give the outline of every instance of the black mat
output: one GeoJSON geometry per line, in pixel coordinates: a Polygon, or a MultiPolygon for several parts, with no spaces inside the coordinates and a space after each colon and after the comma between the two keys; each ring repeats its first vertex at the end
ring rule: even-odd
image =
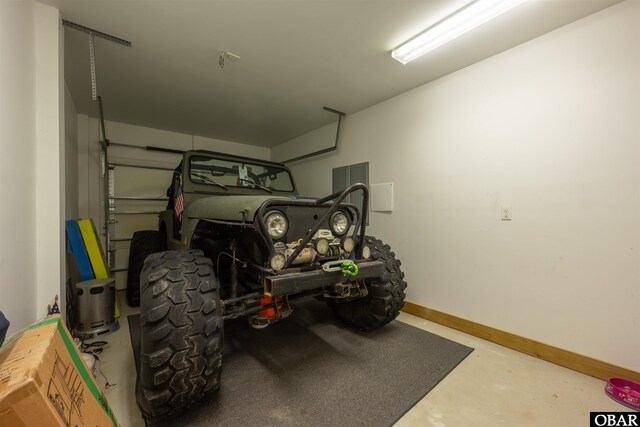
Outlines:
{"type": "MultiPolygon", "coordinates": [[[[166,425],[195,426],[355,426],[388,426],[395,422],[420,400],[466,357],[473,349],[398,321],[393,322],[381,329],[370,333],[358,333],[340,323],[325,304],[312,300],[294,306],[294,312],[291,317],[262,330],[252,330],[244,319],[225,323],[225,343],[223,363],[222,385],[217,397],[166,425]]],[[[139,335],[139,315],[127,316],[137,366],[139,335]]]]}

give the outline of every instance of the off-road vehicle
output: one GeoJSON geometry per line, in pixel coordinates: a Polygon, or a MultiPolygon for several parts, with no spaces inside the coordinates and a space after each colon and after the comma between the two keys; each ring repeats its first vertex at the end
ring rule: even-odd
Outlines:
{"type": "Polygon", "coordinates": [[[175,171],[168,191],[169,203],[166,210],[159,215],[159,231],[139,231],[132,238],[129,266],[128,299],[133,304],[139,298],[141,309],[140,365],[138,369],[137,399],[144,416],[149,420],[171,417],[211,396],[220,386],[223,343],[223,325],[226,320],[245,317],[253,328],[263,328],[290,315],[292,300],[310,298],[326,301],[340,319],[360,330],[371,330],[385,325],[396,317],[403,305],[406,285],[399,261],[388,245],[365,234],[369,195],[366,185],[356,184],[343,191],[318,199],[299,197],[289,169],[284,164],[205,151],[188,151],[175,171]],[[348,194],[362,192],[362,206],[344,202],[348,194]]]}

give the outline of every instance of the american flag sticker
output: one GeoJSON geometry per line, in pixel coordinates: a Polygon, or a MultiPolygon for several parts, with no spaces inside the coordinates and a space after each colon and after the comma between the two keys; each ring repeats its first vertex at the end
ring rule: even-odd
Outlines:
{"type": "Polygon", "coordinates": [[[178,189],[178,192],[175,199],[174,210],[174,215],[180,219],[181,219],[181,215],[184,210],[184,196],[181,184],[178,189]]]}

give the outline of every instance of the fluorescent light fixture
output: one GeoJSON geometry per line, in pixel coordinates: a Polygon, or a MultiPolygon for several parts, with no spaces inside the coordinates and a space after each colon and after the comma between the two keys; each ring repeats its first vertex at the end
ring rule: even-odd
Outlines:
{"type": "Polygon", "coordinates": [[[476,0],[430,27],[426,30],[393,50],[391,56],[403,64],[410,62],[465,33],[521,4],[527,0],[476,0]]]}

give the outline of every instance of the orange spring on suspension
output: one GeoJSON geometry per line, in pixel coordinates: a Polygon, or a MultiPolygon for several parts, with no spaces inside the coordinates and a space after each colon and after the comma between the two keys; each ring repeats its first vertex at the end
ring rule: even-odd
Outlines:
{"type": "MultiPolygon", "coordinates": [[[[272,318],[276,318],[276,313],[274,308],[270,308],[268,309],[262,310],[258,312],[258,315],[262,317],[272,318]]],[[[259,302],[261,306],[272,304],[272,297],[266,296],[261,296],[259,302]]],[[[283,297],[277,297],[278,303],[280,303],[283,299],[283,297]]],[[[278,304],[278,310],[282,310],[283,304],[278,304]]]]}

